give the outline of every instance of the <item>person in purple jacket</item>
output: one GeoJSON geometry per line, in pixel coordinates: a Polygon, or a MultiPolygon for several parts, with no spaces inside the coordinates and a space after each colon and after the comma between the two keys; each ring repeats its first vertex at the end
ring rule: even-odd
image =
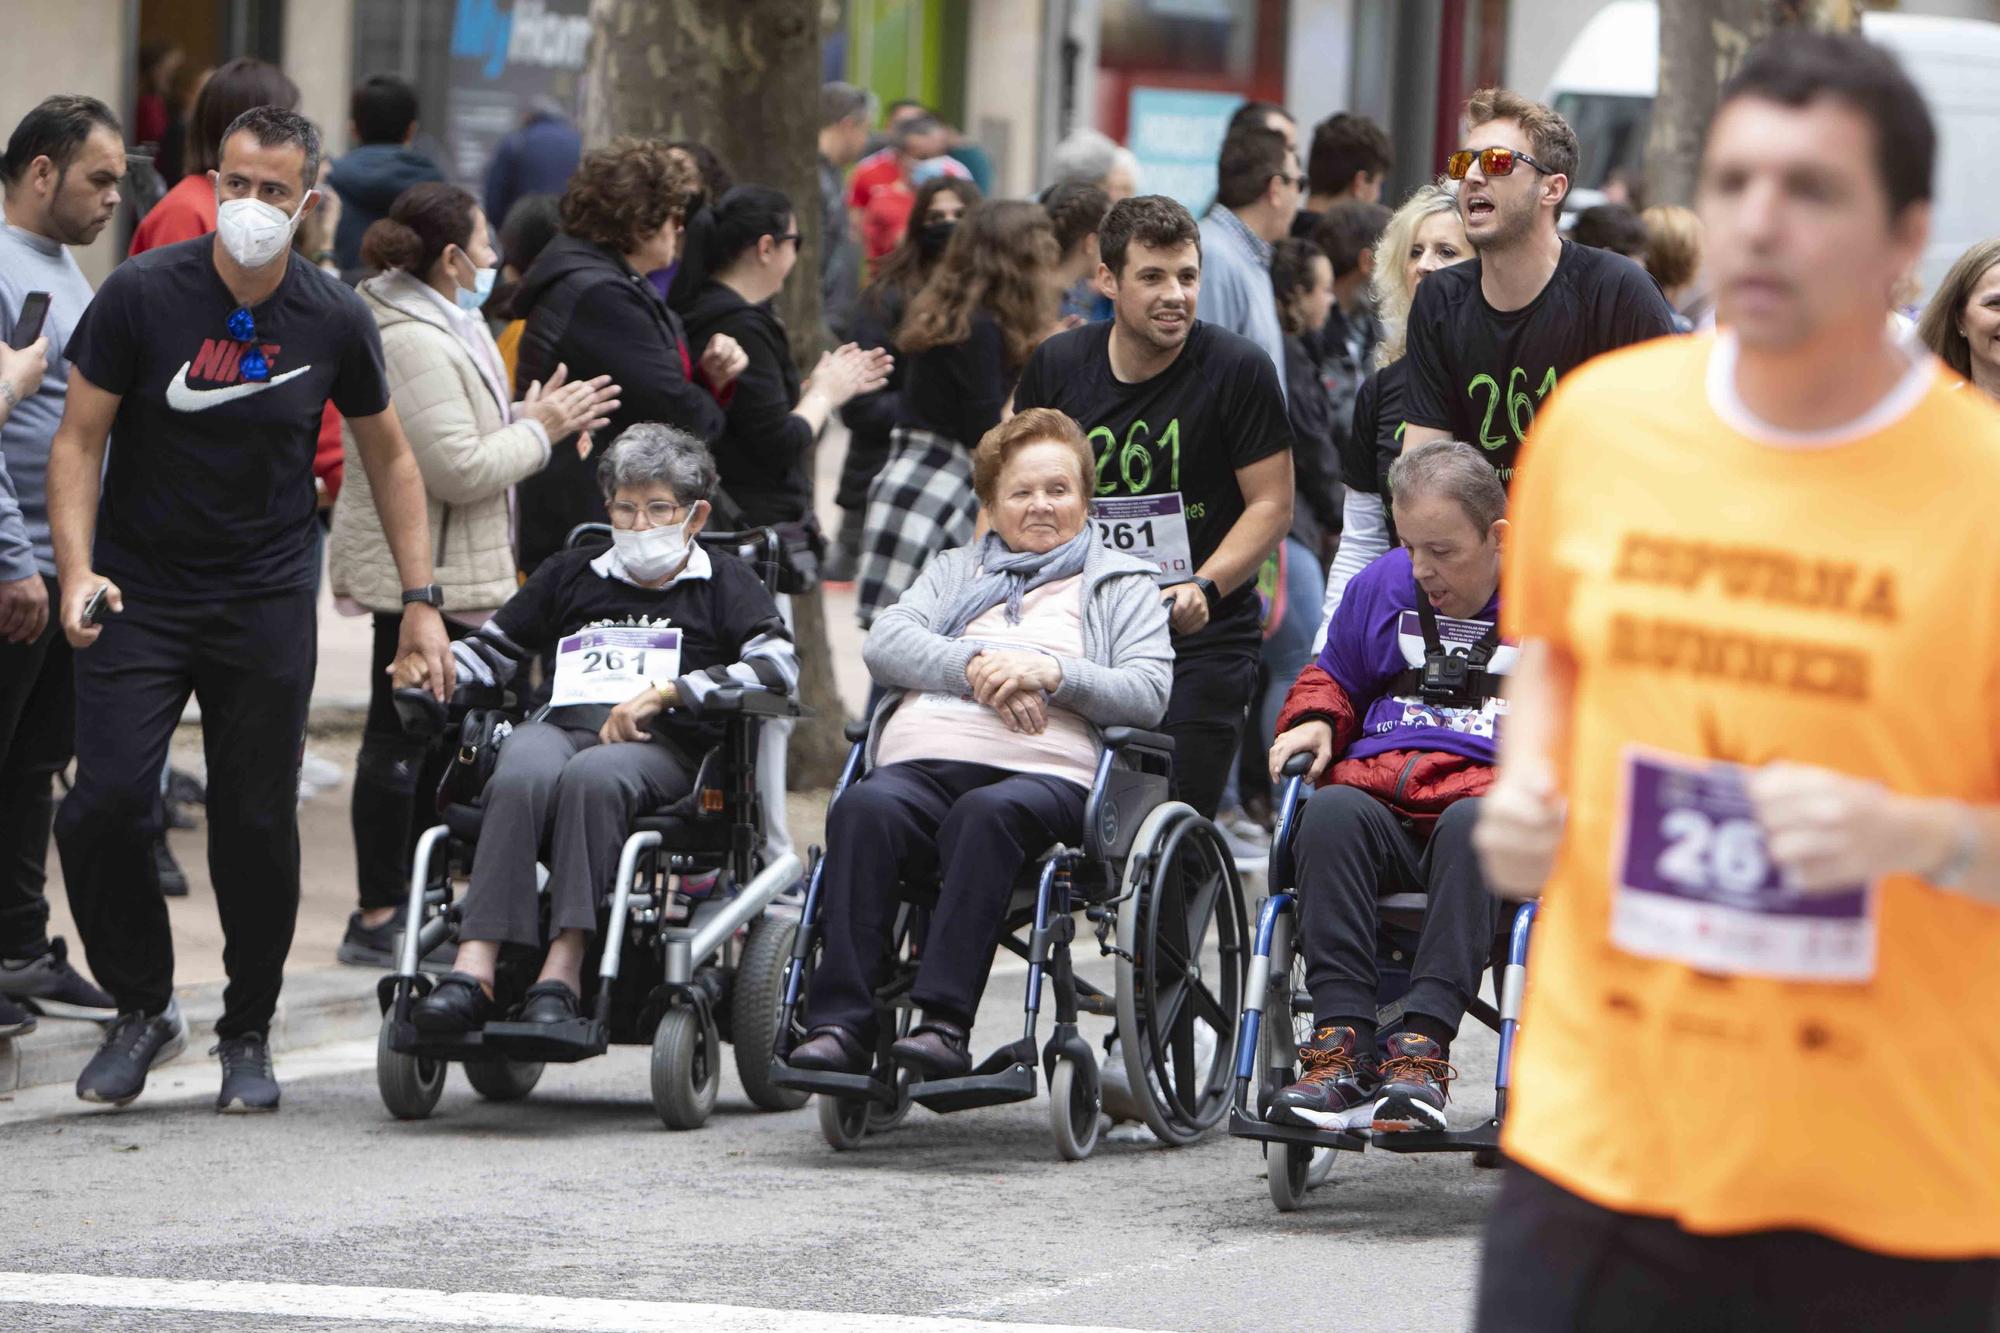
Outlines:
{"type": "Polygon", "coordinates": [[[1379,1132],[1442,1129],[1451,1069],[1448,1049],[1489,956],[1499,920],[1499,903],[1487,892],[1471,843],[1480,798],[1491,783],[1499,729],[1508,709],[1502,687],[1517,650],[1499,640],[1499,584],[1508,499],[1498,475],[1474,447],[1455,441],[1433,441],[1408,449],[1388,472],[1399,546],[1368,565],[1350,583],[1317,662],[1304,670],[1288,695],[1269,757],[1274,781],[1292,754],[1311,753],[1310,778],[1325,781],[1303,809],[1295,844],[1301,941],[1314,1008],[1314,1039],[1301,1049],[1302,1078],[1276,1095],[1272,1119],[1312,1127],[1370,1127],[1379,1132]],[[1376,1053],[1378,897],[1413,892],[1429,895],[1403,1018],[1376,1053]]]}

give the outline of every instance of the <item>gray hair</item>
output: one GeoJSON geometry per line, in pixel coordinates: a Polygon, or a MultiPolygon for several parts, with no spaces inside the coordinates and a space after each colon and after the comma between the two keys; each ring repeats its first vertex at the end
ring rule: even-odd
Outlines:
{"type": "Polygon", "coordinates": [[[1101,184],[1117,164],[1124,163],[1136,181],[1138,173],[1137,156],[1101,132],[1090,128],[1079,128],[1064,138],[1052,153],[1053,184],[1076,179],[1101,184]]]}
{"type": "Polygon", "coordinates": [[[699,439],[683,430],[660,423],[639,423],[628,427],[605,453],[598,467],[599,482],[608,502],[621,487],[663,485],[685,506],[711,499],[718,480],[717,466],[708,447],[699,439]]]}
{"type": "Polygon", "coordinates": [[[1507,516],[1507,495],[1496,470],[1470,445],[1456,440],[1435,440],[1406,449],[1388,471],[1387,484],[1393,498],[1406,499],[1420,495],[1439,496],[1458,502],[1482,537],[1495,522],[1507,516]]]}
{"type": "Polygon", "coordinates": [[[821,128],[829,128],[851,118],[871,119],[871,95],[866,91],[845,82],[834,81],[822,84],[819,101],[819,119],[821,128]]]}

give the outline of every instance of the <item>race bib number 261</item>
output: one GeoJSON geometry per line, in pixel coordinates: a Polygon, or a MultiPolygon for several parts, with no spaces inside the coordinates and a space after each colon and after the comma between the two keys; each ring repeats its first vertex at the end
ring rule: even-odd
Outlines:
{"type": "Polygon", "coordinates": [[[586,629],[562,639],[558,646],[556,672],[550,703],[554,707],[584,704],[616,705],[627,701],[647,685],[680,675],[681,631],[673,628],[611,626],[586,629]]]}
{"type": "Polygon", "coordinates": [[[1101,543],[1108,548],[1129,553],[1156,566],[1161,583],[1179,583],[1193,577],[1195,572],[1182,497],[1177,491],[1164,494],[1094,499],[1090,515],[1101,543]]]}
{"type": "Polygon", "coordinates": [[[1861,982],[1873,976],[1877,949],[1873,894],[1868,886],[1811,894],[1797,890],[1771,861],[1745,785],[1747,770],[1736,764],[1693,760],[1634,748],[1625,755],[1621,836],[1614,840],[1612,942],[1626,952],[1678,961],[1704,971],[1822,982],[1861,982]]]}

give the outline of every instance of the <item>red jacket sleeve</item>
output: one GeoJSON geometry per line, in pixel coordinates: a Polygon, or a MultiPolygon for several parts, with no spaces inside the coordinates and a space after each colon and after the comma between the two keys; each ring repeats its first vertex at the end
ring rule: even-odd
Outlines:
{"type": "Polygon", "coordinates": [[[344,459],[342,437],[341,416],[330,400],[325,406],[316,446],[314,474],[323,482],[329,504],[336,499],[344,477],[344,459]]]}
{"type": "Polygon", "coordinates": [[[1316,718],[1328,722],[1333,728],[1333,749],[1336,757],[1344,753],[1359,735],[1360,719],[1346,690],[1323,668],[1315,664],[1304,669],[1287,694],[1275,731],[1280,734],[1306,721],[1316,718]]]}

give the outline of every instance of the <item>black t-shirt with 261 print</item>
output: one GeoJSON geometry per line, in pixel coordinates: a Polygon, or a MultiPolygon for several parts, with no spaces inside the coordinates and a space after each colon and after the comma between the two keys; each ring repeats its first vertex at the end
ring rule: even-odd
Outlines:
{"type": "Polygon", "coordinates": [[[1410,425],[1447,430],[1451,437],[1479,447],[1506,483],[1511,481],[1519,447],[1539,404],[1569,372],[1597,355],[1674,332],[1673,311],[1646,270],[1624,256],[1564,240],[1557,268],[1540,294],[1519,311],[1496,312],[1483,297],[1480,259],[1432,272],[1418,287],[1407,330],[1408,378],[1403,420],[1410,425]]]}
{"type": "Polygon", "coordinates": [[[246,343],[233,337],[229,322],[238,305],[214,267],[212,235],[142,253],[111,272],[74,331],[66,353],[86,381],[121,398],[113,427],[96,529],[94,568],[124,590],[166,601],[225,600],[313,590],[320,575],[313,465],[324,408],[329,399],[345,417],[367,417],[382,413],[390,402],[377,326],[354,290],[293,256],[275,293],[249,311],[270,375],[259,382],[243,375],[246,343]]]}
{"type": "MultiPolygon", "coordinates": [[[[1179,496],[1185,520],[1192,576],[1210,557],[1247,508],[1234,472],[1292,447],[1292,434],[1276,367],[1261,348],[1246,338],[1196,319],[1176,360],[1157,375],[1137,383],[1123,383],[1112,371],[1108,347],[1113,321],[1096,322],[1049,338],[1030,357],[1013,395],[1015,411],[1046,406],[1064,411],[1085,429],[1097,461],[1095,496],[1100,500],[1150,496],[1179,496]]],[[[1253,580],[1227,594],[1207,628],[1175,643],[1182,655],[1198,647],[1255,646],[1260,639],[1260,615],[1253,580]]]]}

